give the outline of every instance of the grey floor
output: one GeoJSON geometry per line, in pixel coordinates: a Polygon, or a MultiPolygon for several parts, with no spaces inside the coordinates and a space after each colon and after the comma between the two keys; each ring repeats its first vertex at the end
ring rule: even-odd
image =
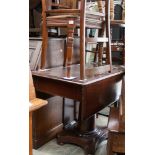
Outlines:
{"type": "MultiPolygon", "coordinates": [[[[84,153],[83,149],[75,145],[68,144],[64,144],[63,146],[58,145],[56,141],[56,139],[54,139],[44,145],[38,149],[37,150],[33,150],[33,155],[84,155],[84,153]]],[[[106,155],[106,149],[107,141],[102,141],[104,142],[101,142],[96,151],[95,155],[106,155]]],[[[107,125],[108,118],[100,115],[99,116],[96,120],[96,124],[99,126],[103,126],[107,125]]]]}

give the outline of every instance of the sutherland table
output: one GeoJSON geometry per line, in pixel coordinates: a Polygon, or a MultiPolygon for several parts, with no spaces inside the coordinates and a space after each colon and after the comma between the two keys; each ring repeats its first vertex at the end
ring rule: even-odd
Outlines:
{"type": "Polygon", "coordinates": [[[33,78],[36,91],[44,93],[51,95],[55,95],[62,96],[68,98],[73,99],[80,102],[78,122],[71,128],[58,135],[58,143],[60,144],[67,143],[71,143],[76,144],[84,148],[86,154],[94,154],[96,149],[98,145],[105,137],[107,130],[99,129],[95,126],[95,113],[96,113],[111,103],[117,101],[119,97],[121,92],[121,88],[122,78],[124,74],[124,67],[120,66],[114,66],[111,73],[108,72],[100,74],[96,74],[96,71],[90,67],[86,69],[86,78],[84,81],[80,81],[80,74],[79,76],[80,65],[72,65],[70,68],[70,73],[73,79],[68,79],[64,78],[66,74],[66,68],[62,67],[53,68],[44,70],[36,71],[33,72],[33,78]]]}

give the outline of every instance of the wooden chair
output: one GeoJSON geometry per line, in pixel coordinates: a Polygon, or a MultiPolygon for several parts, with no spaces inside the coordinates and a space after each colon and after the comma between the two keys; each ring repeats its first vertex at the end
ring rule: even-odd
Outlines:
{"type": "Polygon", "coordinates": [[[125,82],[123,78],[122,87],[122,93],[120,97],[120,101],[119,108],[112,108],[110,109],[110,113],[108,123],[108,128],[109,132],[107,146],[107,155],[112,155],[114,153],[124,153],[125,155],[125,82]]]}
{"type": "MultiPolygon", "coordinates": [[[[42,70],[45,66],[46,58],[46,54],[48,43],[48,29],[52,27],[63,27],[67,28],[67,44],[65,60],[65,66],[71,66],[73,48],[74,34],[75,27],[76,28],[80,28],[80,79],[83,80],[85,79],[85,44],[88,43],[98,44],[98,64],[102,66],[102,54],[104,49],[103,47],[103,43],[106,43],[106,62],[107,66],[105,66],[106,70],[107,71],[111,71],[112,67],[111,57],[110,34],[110,0],[105,0],[105,11],[103,12],[102,0],[97,0],[99,9],[99,12],[94,12],[86,11],[86,0],[71,0],[70,2],[70,6],[66,5],[60,1],[58,1],[58,0],[54,2],[49,0],[42,0],[42,19],[43,17],[42,26],[42,30],[43,42],[42,46],[41,65],[42,70]],[[85,30],[86,28],[93,29],[95,29],[94,28],[99,30],[99,36],[96,38],[85,38],[85,30]],[[53,6],[57,8],[53,10],[53,6]]],[[[67,69],[67,77],[70,77],[70,73],[67,69]]]]}
{"type": "Polygon", "coordinates": [[[29,110],[29,155],[32,155],[32,147],[33,149],[32,140],[32,112],[38,109],[47,104],[47,102],[48,101],[37,98],[36,97],[35,91],[33,83],[31,71],[29,71],[29,103],[30,101],[29,110]]]}

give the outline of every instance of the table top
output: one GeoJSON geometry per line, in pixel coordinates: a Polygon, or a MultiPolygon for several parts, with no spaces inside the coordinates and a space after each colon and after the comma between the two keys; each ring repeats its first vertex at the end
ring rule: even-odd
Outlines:
{"type": "Polygon", "coordinates": [[[121,90],[121,81],[122,77],[125,72],[123,66],[112,66],[112,72],[109,73],[108,70],[106,71],[101,74],[101,70],[105,69],[106,70],[106,67],[102,69],[102,66],[97,67],[99,70],[98,75],[94,68],[90,66],[87,66],[86,71],[86,80],[81,81],[80,78],[80,65],[76,64],[78,65],[74,65],[70,66],[71,76],[76,78],[70,79],[68,79],[64,78],[66,74],[66,69],[68,68],[62,67],[50,68],[50,69],[35,71],[32,72],[34,81],[34,84],[37,91],[51,95],[56,95],[61,96],[79,101],[80,101],[81,106],[80,107],[81,112],[79,116],[79,120],[83,120],[94,114],[102,109],[106,106],[115,101],[119,98],[121,90]]]}
{"type": "MultiPolygon", "coordinates": [[[[73,64],[70,68],[71,77],[70,79],[66,78],[66,73],[67,67],[59,67],[46,69],[42,70],[34,71],[32,72],[33,76],[44,77],[50,79],[58,80],[60,81],[64,81],[70,83],[74,83],[80,85],[85,85],[93,83],[104,79],[108,78],[117,74],[123,74],[121,73],[125,71],[124,66],[112,66],[112,71],[110,74],[108,71],[103,73],[100,73],[100,71],[97,73],[91,65],[87,66],[86,69],[86,79],[84,80],[80,80],[80,65],[78,64],[74,65],[73,64]]],[[[100,70],[103,68],[97,67],[96,68],[100,70]]]]}

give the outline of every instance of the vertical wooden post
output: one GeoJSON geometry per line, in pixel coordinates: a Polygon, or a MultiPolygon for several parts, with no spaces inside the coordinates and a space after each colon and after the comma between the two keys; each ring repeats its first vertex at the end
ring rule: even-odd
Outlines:
{"type": "Polygon", "coordinates": [[[114,20],[114,0],[110,0],[110,20],[114,20]]]}
{"type": "Polygon", "coordinates": [[[81,0],[80,11],[81,9],[80,16],[80,80],[84,80],[85,78],[85,13],[86,3],[85,1],[87,0],[81,0]]]}
{"type": "Polygon", "coordinates": [[[42,46],[41,61],[41,68],[43,69],[45,67],[46,55],[48,43],[48,33],[46,21],[46,13],[45,12],[47,7],[46,4],[46,0],[42,0],[42,39],[43,37],[42,46]]]}
{"type": "Polygon", "coordinates": [[[123,39],[122,37],[123,42],[123,46],[122,57],[123,61],[122,62],[124,66],[125,64],[125,26],[123,29],[123,39]]]}
{"type": "MultiPolygon", "coordinates": [[[[102,64],[103,51],[103,47],[104,43],[98,43],[99,47],[98,45],[98,65],[101,66],[102,64]]],[[[99,11],[99,12],[103,13],[103,9],[102,0],[97,0],[99,11]]],[[[102,29],[99,29],[98,35],[99,37],[103,37],[104,35],[104,23],[102,23],[102,29]]]]}
{"type": "Polygon", "coordinates": [[[67,29],[67,46],[66,57],[65,66],[67,66],[67,77],[70,78],[70,66],[72,62],[72,59],[73,47],[74,35],[73,37],[74,33],[74,27],[75,29],[74,19],[69,19],[67,29]]]}
{"type": "Polygon", "coordinates": [[[105,8],[105,12],[106,16],[105,15],[106,25],[106,37],[108,38],[108,42],[106,44],[106,52],[107,60],[107,64],[110,64],[110,73],[112,70],[112,60],[111,49],[111,45],[110,30],[110,0],[106,0],[105,2],[106,2],[105,8]]]}

